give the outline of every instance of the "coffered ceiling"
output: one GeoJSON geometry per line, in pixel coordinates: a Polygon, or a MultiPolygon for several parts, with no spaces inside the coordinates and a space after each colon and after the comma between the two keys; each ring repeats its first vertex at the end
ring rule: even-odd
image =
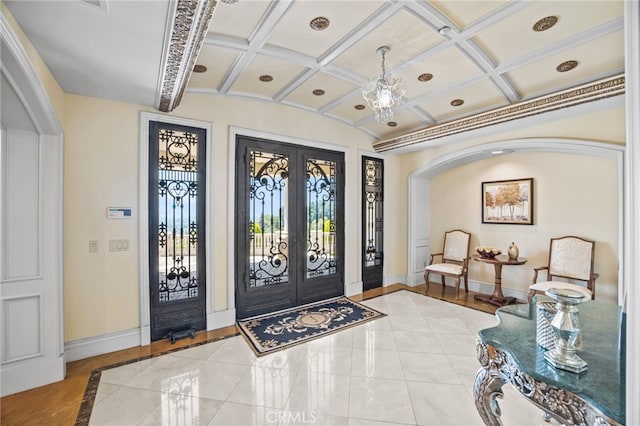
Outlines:
{"type": "MultiPolygon", "coordinates": [[[[321,0],[275,1],[239,0],[234,3],[218,2],[194,63],[200,66],[188,78],[184,91],[220,96],[234,96],[288,105],[335,119],[358,128],[380,140],[517,103],[624,72],[623,0],[587,1],[472,1],[452,0],[413,1],[321,0]],[[365,103],[360,92],[380,74],[381,60],[376,48],[387,45],[391,49],[386,58],[387,71],[403,80],[407,93],[391,122],[377,123],[370,107],[356,107],[365,103]],[[323,29],[313,28],[316,21],[327,26],[323,29]]],[[[167,67],[167,46],[171,33],[174,2],[89,0],[52,1],[6,1],[8,6],[66,92],[159,106],[161,78],[167,67]]]]}

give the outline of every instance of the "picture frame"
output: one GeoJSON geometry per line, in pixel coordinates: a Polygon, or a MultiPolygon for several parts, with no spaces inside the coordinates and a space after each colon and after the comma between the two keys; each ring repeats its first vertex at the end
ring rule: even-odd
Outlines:
{"type": "Polygon", "coordinates": [[[534,195],[533,178],[526,178],[522,179],[517,179],[482,182],[481,188],[482,200],[482,223],[487,224],[500,224],[533,225],[534,202],[533,193],[534,195]]]}

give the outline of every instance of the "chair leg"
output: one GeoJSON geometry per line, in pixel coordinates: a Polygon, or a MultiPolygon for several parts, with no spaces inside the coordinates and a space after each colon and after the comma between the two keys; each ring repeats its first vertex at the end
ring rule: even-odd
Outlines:
{"type": "Polygon", "coordinates": [[[460,299],[459,298],[459,294],[460,280],[460,276],[456,277],[456,300],[460,299]]]}
{"type": "Polygon", "coordinates": [[[445,286],[445,276],[443,275],[441,275],[441,282],[444,289],[445,286]]]}
{"type": "Polygon", "coordinates": [[[424,276],[426,287],[426,292],[430,291],[429,290],[429,271],[425,272],[424,276]]]}
{"type": "Polygon", "coordinates": [[[465,293],[468,293],[468,273],[465,273],[464,277],[465,293]]]}

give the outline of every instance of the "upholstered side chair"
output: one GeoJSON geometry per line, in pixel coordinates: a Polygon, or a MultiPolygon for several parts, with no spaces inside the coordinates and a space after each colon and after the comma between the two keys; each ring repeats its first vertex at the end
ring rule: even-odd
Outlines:
{"type": "Polygon", "coordinates": [[[594,272],[595,241],[589,240],[574,236],[551,238],[549,251],[548,266],[534,268],[534,274],[528,297],[530,302],[535,294],[544,294],[549,288],[568,288],[582,293],[590,299],[595,299],[595,283],[599,275],[594,272]],[[538,282],[538,273],[546,270],[546,281],[538,282]],[[586,287],[582,285],[576,282],[586,283],[586,287]]]}
{"type": "Polygon", "coordinates": [[[456,299],[460,298],[459,297],[460,280],[464,277],[465,292],[468,292],[468,262],[470,258],[469,251],[470,238],[471,234],[461,230],[452,230],[445,233],[443,252],[431,254],[429,264],[425,269],[424,275],[427,293],[428,292],[430,283],[430,274],[440,274],[443,289],[445,285],[445,277],[450,277],[455,280],[456,288],[456,299]],[[433,261],[439,258],[439,264],[433,261]]]}

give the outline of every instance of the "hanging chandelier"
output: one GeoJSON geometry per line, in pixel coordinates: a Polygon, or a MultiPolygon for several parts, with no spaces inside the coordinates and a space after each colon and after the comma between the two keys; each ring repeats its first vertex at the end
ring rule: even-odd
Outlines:
{"type": "Polygon", "coordinates": [[[393,108],[399,104],[406,90],[400,78],[393,79],[386,73],[385,64],[385,56],[391,49],[387,46],[382,46],[377,49],[377,53],[382,57],[382,72],[379,78],[367,88],[363,90],[362,94],[369,107],[375,111],[375,119],[380,122],[387,122],[393,119],[393,108]]]}

